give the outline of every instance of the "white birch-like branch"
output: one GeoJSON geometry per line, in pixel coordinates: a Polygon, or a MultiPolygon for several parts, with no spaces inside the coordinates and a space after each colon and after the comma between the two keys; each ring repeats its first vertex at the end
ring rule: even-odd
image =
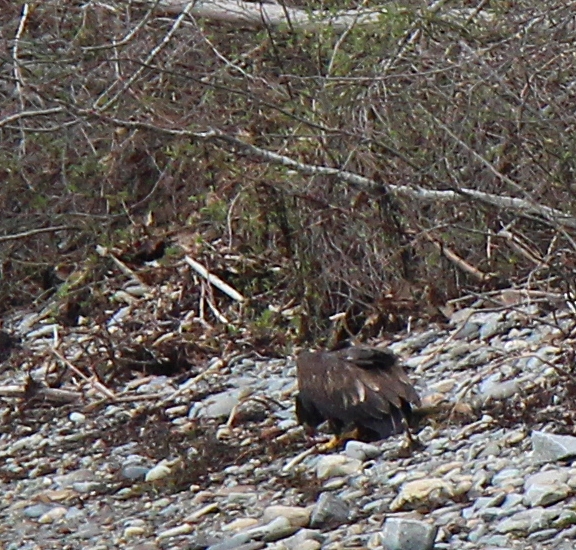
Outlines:
{"type": "MultiPolygon", "coordinates": [[[[284,26],[304,30],[311,30],[327,27],[331,27],[338,32],[344,31],[352,25],[364,25],[376,23],[380,17],[388,12],[386,8],[372,8],[368,10],[354,11],[345,11],[335,14],[323,10],[313,11],[307,11],[274,3],[247,2],[240,0],[198,0],[190,11],[191,15],[213,21],[225,22],[240,26],[255,28],[274,28],[284,26]]],[[[180,14],[187,3],[180,0],[160,0],[157,9],[164,14],[174,16],[180,14]]]]}
{"type": "MultiPolygon", "coordinates": [[[[376,6],[354,10],[345,10],[337,12],[322,10],[305,10],[286,6],[281,3],[249,2],[238,0],[197,0],[190,11],[191,15],[212,21],[225,22],[238,26],[254,28],[274,28],[283,27],[304,30],[316,30],[330,27],[337,33],[343,32],[354,26],[376,25],[381,18],[391,12],[397,13],[408,10],[394,3],[392,10],[387,6],[376,6]]],[[[469,9],[450,9],[440,13],[445,1],[435,3],[426,10],[426,14],[445,17],[453,23],[465,23],[470,17],[487,20],[491,19],[491,13],[484,11],[477,13],[469,9]]],[[[180,14],[188,2],[181,0],[158,0],[155,8],[164,15],[175,16],[180,14]]],[[[150,5],[152,0],[139,0],[142,4],[150,5]]]]}
{"type": "Polygon", "coordinates": [[[245,302],[245,297],[217,276],[211,273],[201,264],[193,259],[189,256],[185,256],[185,260],[192,269],[214,286],[234,300],[238,302],[245,302]]]}
{"type": "MultiPolygon", "coordinates": [[[[576,228],[576,217],[570,215],[554,208],[533,203],[524,199],[502,195],[498,195],[467,188],[461,188],[457,190],[447,190],[425,189],[416,184],[408,185],[401,185],[387,184],[384,189],[397,195],[418,199],[423,202],[437,202],[460,201],[464,198],[468,198],[512,212],[522,216],[537,217],[552,226],[561,226],[576,228]]],[[[382,185],[373,180],[348,171],[322,166],[301,163],[293,159],[258,147],[241,141],[234,137],[219,133],[216,138],[240,148],[261,159],[291,168],[300,173],[311,175],[333,176],[354,186],[368,191],[381,189],[382,185]]]]}

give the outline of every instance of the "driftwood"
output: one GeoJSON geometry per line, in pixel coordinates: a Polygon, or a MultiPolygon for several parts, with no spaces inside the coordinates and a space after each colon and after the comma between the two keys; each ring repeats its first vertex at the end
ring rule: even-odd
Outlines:
{"type": "MultiPolygon", "coordinates": [[[[289,7],[275,2],[247,2],[240,0],[199,0],[193,3],[181,0],[158,0],[154,5],[155,11],[170,16],[176,16],[186,10],[190,15],[216,22],[225,22],[239,27],[260,28],[275,28],[282,27],[303,30],[315,30],[331,28],[337,33],[344,32],[352,27],[374,25],[391,12],[398,13],[406,10],[402,6],[391,4],[355,10],[330,11],[324,10],[306,10],[289,7]]],[[[450,9],[442,12],[442,17],[454,23],[464,23],[472,18],[491,19],[489,12],[465,9],[460,10],[450,9]]],[[[428,15],[439,14],[446,0],[438,0],[425,10],[428,15]]],[[[141,0],[141,3],[151,5],[149,1],[141,0]]]]}
{"type": "Polygon", "coordinates": [[[63,403],[71,403],[76,401],[83,397],[81,393],[74,391],[42,386],[35,387],[31,390],[22,385],[7,385],[3,386],[0,386],[0,397],[9,398],[27,398],[31,397],[40,398],[50,402],[63,403]]]}
{"type": "MultiPolygon", "coordinates": [[[[283,26],[294,29],[311,30],[328,27],[332,27],[335,31],[340,32],[358,24],[363,25],[376,23],[382,15],[386,15],[386,8],[371,8],[370,10],[344,11],[335,14],[322,10],[312,12],[285,6],[275,3],[246,2],[239,0],[200,0],[195,2],[189,12],[193,16],[217,22],[224,22],[243,27],[258,28],[275,28],[283,26]]],[[[166,15],[175,16],[181,13],[190,2],[179,0],[159,0],[156,10],[166,15]]]]}

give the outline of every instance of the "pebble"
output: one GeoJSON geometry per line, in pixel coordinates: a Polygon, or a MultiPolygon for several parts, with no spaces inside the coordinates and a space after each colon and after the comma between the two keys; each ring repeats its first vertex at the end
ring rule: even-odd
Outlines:
{"type": "Polygon", "coordinates": [[[86,416],[83,414],[79,412],[71,412],[69,416],[70,421],[74,423],[75,424],[83,424],[86,420],[86,416]]]}
{"type": "Polygon", "coordinates": [[[324,479],[334,477],[346,476],[354,474],[360,473],[363,467],[361,460],[343,455],[327,455],[321,457],[316,466],[316,474],[319,479],[324,479]]]}
{"type": "Polygon", "coordinates": [[[305,508],[301,507],[276,505],[265,508],[261,519],[262,523],[268,523],[278,517],[283,517],[287,519],[292,526],[299,527],[305,527],[310,524],[311,512],[312,514],[310,507],[305,508]]]}
{"type": "Polygon", "coordinates": [[[496,527],[496,531],[500,533],[520,533],[529,534],[549,527],[552,523],[552,521],[558,518],[560,514],[560,510],[556,509],[546,509],[541,507],[537,507],[527,510],[521,511],[497,523],[496,527]]]}
{"type": "Polygon", "coordinates": [[[346,443],[345,449],[345,453],[348,457],[364,461],[375,458],[382,454],[382,450],[377,446],[357,441],[351,440],[346,443]]]}
{"type": "Polygon", "coordinates": [[[455,489],[453,484],[438,478],[426,478],[405,483],[401,488],[399,494],[391,503],[390,508],[393,511],[417,509],[422,508],[426,509],[440,506],[444,504],[454,495],[455,489]]]}
{"type": "MultiPolygon", "coordinates": [[[[560,345],[560,335],[531,317],[530,327],[522,327],[523,318],[503,311],[469,313],[455,313],[448,326],[412,333],[392,343],[424,397],[440,393],[443,399],[470,407],[470,418],[431,419],[418,435],[425,446],[406,457],[400,452],[401,436],[374,443],[348,441],[344,449],[320,455],[303,436],[294,419],[295,366],[293,360],[232,357],[225,366],[213,361],[214,370],[208,377],[196,379],[204,363],[177,377],[137,375],[126,393],[178,393],[167,402],[151,405],[123,400],[88,413],[55,407],[46,421],[32,423],[33,403],[26,421],[12,423],[0,436],[0,457],[3,491],[0,513],[0,547],[12,550],[30,550],[40,528],[46,541],[58,541],[60,546],[99,549],[125,547],[134,550],[175,550],[179,548],[221,550],[338,550],[347,548],[441,550],[573,550],[576,537],[576,468],[570,464],[576,456],[576,437],[552,433],[564,429],[563,418],[572,412],[560,399],[564,388],[551,364],[559,361],[561,348],[575,347],[571,337],[560,345]],[[534,418],[521,408],[539,387],[557,392],[546,408],[535,410],[534,418]],[[225,425],[233,409],[242,413],[262,412],[257,420],[225,425]],[[219,433],[228,437],[220,440],[205,435],[219,433]]],[[[110,331],[122,332],[127,319],[140,315],[140,301],[117,318],[110,331]]],[[[0,385],[18,384],[19,372],[0,372],[0,385]]],[[[70,344],[73,330],[60,334],[62,354],[70,344]]],[[[47,339],[39,336],[33,345],[46,350],[47,339]]],[[[31,373],[41,375],[41,360],[31,373]]]]}
{"type": "Polygon", "coordinates": [[[240,533],[230,538],[218,543],[212,544],[208,547],[208,550],[258,550],[264,547],[265,543],[258,541],[251,541],[249,535],[245,533],[240,533]]]}
{"type": "Polygon", "coordinates": [[[143,466],[133,465],[129,465],[122,468],[121,473],[122,477],[129,480],[133,480],[144,479],[149,472],[150,468],[143,466]]]}
{"type": "Polygon", "coordinates": [[[147,529],[143,526],[139,526],[133,525],[134,526],[129,526],[125,528],[123,532],[123,536],[128,539],[133,538],[139,537],[145,534],[147,529]]]}
{"type": "Polygon", "coordinates": [[[160,480],[167,477],[172,472],[170,465],[165,461],[163,461],[158,464],[150,469],[148,471],[145,476],[145,481],[149,482],[156,481],[160,480]]]}
{"type": "MultiPolygon", "coordinates": [[[[457,340],[471,340],[479,336],[480,329],[481,325],[476,321],[468,321],[462,326],[454,333],[454,338],[457,340]]],[[[461,356],[464,350],[466,349],[465,346],[461,346],[457,347],[454,347],[451,357],[456,357],[461,356]]]]}
{"type": "Polygon", "coordinates": [[[237,518],[231,522],[222,526],[222,531],[241,531],[253,527],[259,523],[257,519],[253,518],[237,518]]]}
{"type": "Polygon", "coordinates": [[[267,542],[272,542],[289,536],[295,533],[299,527],[291,524],[289,519],[282,516],[280,516],[273,519],[268,523],[264,525],[260,525],[246,530],[242,532],[250,539],[261,539],[267,542]]]}
{"type": "Polygon", "coordinates": [[[348,521],[350,514],[350,508],[346,502],[330,493],[326,492],[321,493],[312,511],[310,519],[310,526],[313,528],[324,528],[337,526],[348,521]]]}
{"type": "Polygon", "coordinates": [[[533,448],[533,457],[536,462],[555,462],[576,457],[576,437],[568,435],[559,435],[538,431],[533,431],[530,437],[533,448]]]}
{"type": "Polygon", "coordinates": [[[309,548],[309,550],[321,547],[323,542],[326,540],[326,536],[321,532],[322,531],[304,528],[299,530],[293,535],[283,540],[282,543],[284,547],[290,550],[300,550],[303,548],[309,548]]]}
{"type": "Polygon", "coordinates": [[[48,504],[38,503],[24,508],[23,512],[26,517],[34,519],[34,518],[38,518],[49,512],[52,508],[52,506],[48,504]]]}
{"type": "Polygon", "coordinates": [[[250,395],[254,391],[249,387],[244,387],[221,392],[213,395],[207,398],[196,406],[191,409],[190,418],[226,419],[229,417],[233,410],[240,402],[244,398],[250,395]]]}
{"type": "Polygon", "coordinates": [[[60,519],[64,517],[67,512],[67,508],[59,506],[60,507],[55,507],[43,514],[38,518],[38,523],[42,524],[46,524],[51,523],[60,519]]]}
{"type": "Polygon", "coordinates": [[[159,540],[171,538],[191,533],[193,530],[193,525],[186,523],[163,531],[157,534],[159,540]]]}
{"type": "Polygon", "coordinates": [[[571,493],[571,489],[566,482],[568,479],[568,472],[563,470],[548,470],[529,476],[524,483],[524,496],[523,503],[528,507],[547,506],[563,500],[571,493]]]}
{"type": "Polygon", "coordinates": [[[422,521],[400,518],[394,518],[390,517],[385,520],[382,532],[382,537],[388,550],[433,550],[436,536],[438,530],[436,526],[430,524],[422,521]]]}

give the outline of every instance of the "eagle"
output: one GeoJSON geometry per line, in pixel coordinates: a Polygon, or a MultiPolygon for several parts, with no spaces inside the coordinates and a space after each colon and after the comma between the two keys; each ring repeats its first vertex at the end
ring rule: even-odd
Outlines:
{"type": "Polygon", "coordinates": [[[335,437],[324,449],[333,449],[346,439],[355,439],[366,442],[375,442],[406,431],[409,437],[413,408],[420,405],[420,397],[394,354],[388,350],[362,346],[353,346],[333,351],[301,352],[297,358],[297,375],[299,392],[296,397],[296,414],[298,422],[313,430],[326,420],[335,437]]]}

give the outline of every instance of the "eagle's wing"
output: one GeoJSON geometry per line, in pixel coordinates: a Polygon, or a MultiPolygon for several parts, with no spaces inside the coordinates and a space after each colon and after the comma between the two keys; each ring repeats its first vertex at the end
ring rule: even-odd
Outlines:
{"type": "Polygon", "coordinates": [[[384,397],[397,408],[401,407],[403,402],[416,406],[420,406],[420,398],[403,368],[398,362],[397,358],[391,351],[374,348],[355,346],[337,352],[345,362],[361,368],[356,370],[357,377],[371,389],[384,397]]]}
{"type": "Polygon", "coordinates": [[[402,418],[410,414],[411,405],[419,404],[419,397],[393,354],[382,350],[360,347],[353,347],[333,352],[306,352],[300,355],[297,362],[300,399],[314,408],[322,418],[337,420],[342,425],[352,424],[375,431],[383,438],[403,430],[402,418]]]}

